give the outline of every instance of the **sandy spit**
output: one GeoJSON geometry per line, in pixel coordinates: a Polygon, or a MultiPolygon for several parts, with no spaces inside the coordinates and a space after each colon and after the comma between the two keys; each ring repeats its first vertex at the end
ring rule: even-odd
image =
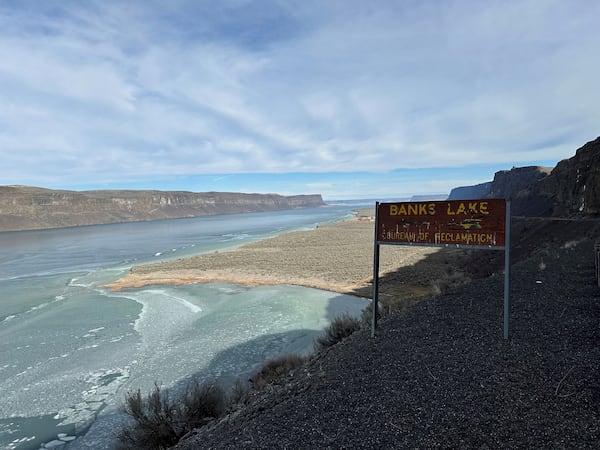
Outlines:
{"type": "MultiPolygon", "coordinates": [[[[322,225],[313,230],[291,232],[248,244],[231,251],[206,254],[170,261],[132,267],[130,274],[105,286],[116,291],[127,288],[138,288],[150,285],[165,284],[177,285],[195,283],[222,282],[249,285],[268,285],[285,284],[316,288],[341,293],[365,296],[373,276],[373,253],[374,225],[373,221],[363,218],[322,225]]],[[[385,246],[381,248],[380,263],[380,275],[391,272],[400,267],[412,265],[439,250],[434,248],[385,246]]]]}

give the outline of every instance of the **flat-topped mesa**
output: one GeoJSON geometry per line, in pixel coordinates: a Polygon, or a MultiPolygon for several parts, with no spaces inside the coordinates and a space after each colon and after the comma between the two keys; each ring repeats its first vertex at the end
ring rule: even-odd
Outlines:
{"type": "Polygon", "coordinates": [[[72,191],[64,190],[52,190],[34,187],[20,186],[0,186],[0,231],[9,231],[54,228],[74,226],[206,216],[211,215],[271,211],[324,206],[324,202],[320,194],[306,195],[284,196],[276,194],[254,194],[219,192],[198,193],[183,191],[127,190],[72,191]]]}

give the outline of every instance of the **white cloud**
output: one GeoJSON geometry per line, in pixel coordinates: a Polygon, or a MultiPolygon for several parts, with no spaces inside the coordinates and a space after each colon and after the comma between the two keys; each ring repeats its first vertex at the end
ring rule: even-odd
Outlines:
{"type": "Polygon", "coordinates": [[[125,177],[157,177],[214,173],[284,172],[387,171],[397,168],[448,167],[482,163],[515,164],[569,157],[577,147],[598,135],[600,94],[595,76],[600,70],[600,37],[595,22],[600,5],[592,2],[522,1],[463,2],[301,2],[265,2],[258,5],[245,2],[68,2],[53,11],[40,3],[0,5],[0,156],[4,169],[0,184],[20,182],[43,184],[53,180],[96,180],[100,183],[125,177]]]}

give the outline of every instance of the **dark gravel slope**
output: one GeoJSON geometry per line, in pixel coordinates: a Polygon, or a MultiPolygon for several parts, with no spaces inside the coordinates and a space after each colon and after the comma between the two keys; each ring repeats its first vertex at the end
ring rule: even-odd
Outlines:
{"type": "Polygon", "coordinates": [[[593,246],[594,237],[599,235],[597,222],[562,223],[554,221],[526,223],[519,231],[531,238],[515,243],[515,254],[519,257],[512,267],[512,303],[511,340],[502,340],[502,274],[475,281],[466,287],[419,303],[382,321],[376,337],[371,340],[368,330],[361,331],[311,360],[309,364],[266,392],[256,393],[249,405],[209,428],[198,431],[181,442],[177,448],[290,448],[600,448],[600,288],[595,284],[593,246]]]}

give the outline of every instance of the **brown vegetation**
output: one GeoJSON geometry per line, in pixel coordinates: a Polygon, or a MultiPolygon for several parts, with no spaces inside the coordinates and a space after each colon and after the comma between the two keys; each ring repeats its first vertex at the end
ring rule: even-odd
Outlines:
{"type": "MultiPolygon", "coordinates": [[[[251,285],[263,285],[286,284],[310,287],[369,298],[372,294],[373,260],[373,222],[357,220],[322,225],[314,230],[288,233],[246,245],[232,251],[206,254],[178,260],[133,267],[129,275],[106,286],[115,290],[157,284],[180,284],[214,282],[227,282],[251,285]]],[[[383,278],[380,284],[380,299],[393,308],[405,306],[437,289],[431,281],[447,279],[464,252],[437,248],[387,246],[381,249],[380,273],[383,278]],[[402,277],[393,276],[399,267],[407,268],[402,277]],[[427,265],[422,263],[427,257],[427,265]]]]}

